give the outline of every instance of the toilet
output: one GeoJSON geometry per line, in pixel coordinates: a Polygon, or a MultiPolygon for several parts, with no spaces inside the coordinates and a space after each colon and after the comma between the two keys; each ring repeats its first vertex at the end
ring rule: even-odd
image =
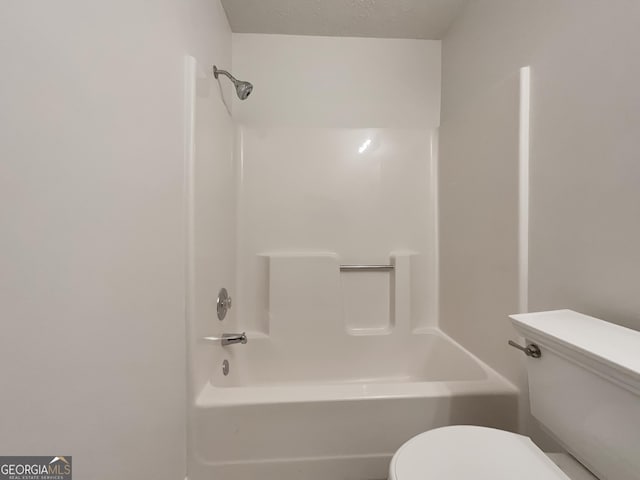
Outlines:
{"type": "Polygon", "coordinates": [[[569,310],[558,310],[510,316],[514,327],[527,341],[527,366],[531,412],[544,428],[569,454],[546,455],[528,437],[491,428],[475,426],[450,426],[427,431],[407,441],[393,456],[389,471],[390,480],[640,480],[640,332],[629,329],[569,310]],[[540,355],[529,356],[539,348],[540,355]]]}

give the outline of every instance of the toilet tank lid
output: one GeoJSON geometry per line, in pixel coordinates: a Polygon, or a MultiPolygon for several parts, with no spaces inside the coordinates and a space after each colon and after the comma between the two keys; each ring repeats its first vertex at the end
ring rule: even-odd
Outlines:
{"type": "Polygon", "coordinates": [[[528,339],[539,342],[541,346],[556,347],[576,353],[587,359],[593,368],[602,365],[612,372],[602,372],[608,374],[613,372],[615,377],[636,388],[640,388],[640,332],[593,317],[570,310],[559,310],[522,314],[510,315],[516,329],[528,339]]]}

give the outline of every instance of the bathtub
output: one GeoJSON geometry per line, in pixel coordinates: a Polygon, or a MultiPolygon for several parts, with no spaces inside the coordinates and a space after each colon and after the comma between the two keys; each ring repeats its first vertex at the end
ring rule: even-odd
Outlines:
{"type": "Polygon", "coordinates": [[[403,337],[391,335],[344,336],[330,345],[311,341],[288,342],[254,334],[247,345],[217,347],[217,359],[229,361],[230,373],[225,377],[219,368],[197,397],[191,415],[189,479],[262,480],[365,480],[386,479],[390,457],[409,438],[426,430],[450,424],[473,424],[513,430],[517,427],[517,389],[443,333],[436,329],[424,329],[403,337]]]}

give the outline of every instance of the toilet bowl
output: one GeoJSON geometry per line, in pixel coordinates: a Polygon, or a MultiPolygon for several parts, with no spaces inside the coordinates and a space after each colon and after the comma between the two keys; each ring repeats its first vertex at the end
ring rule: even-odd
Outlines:
{"type": "Polygon", "coordinates": [[[640,353],[640,332],[616,325],[569,310],[559,310],[511,316],[514,327],[528,342],[523,346],[510,342],[526,354],[531,413],[554,439],[572,455],[546,455],[527,436],[480,426],[450,426],[427,431],[407,441],[392,457],[388,480],[640,480],[640,353]]]}
{"type": "Polygon", "coordinates": [[[449,426],[428,431],[408,440],[394,455],[389,468],[389,480],[528,480],[598,480],[577,462],[569,457],[561,457],[564,461],[563,470],[543,452],[526,436],[491,428],[475,426],[449,426]]]}

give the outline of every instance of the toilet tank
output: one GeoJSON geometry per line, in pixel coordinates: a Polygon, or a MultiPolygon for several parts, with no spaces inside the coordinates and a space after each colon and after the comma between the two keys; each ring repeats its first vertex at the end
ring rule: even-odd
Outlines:
{"type": "Polygon", "coordinates": [[[626,328],[569,310],[558,310],[546,312],[512,315],[511,319],[516,329],[528,342],[537,344],[542,354],[540,358],[526,357],[527,365],[531,413],[560,444],[601,480],[640,480],[640,332],[626,328]]]}

